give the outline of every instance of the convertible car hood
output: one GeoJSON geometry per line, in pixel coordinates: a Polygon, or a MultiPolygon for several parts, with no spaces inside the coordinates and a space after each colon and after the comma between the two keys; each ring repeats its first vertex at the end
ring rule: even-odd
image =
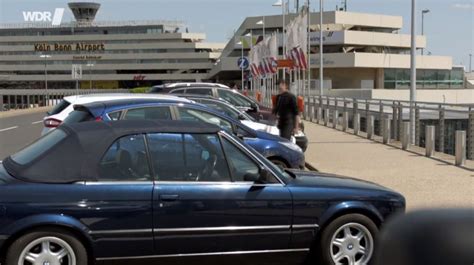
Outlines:
{"type": "Polygon", "coordinates": [[[294,186],[303,186],[308,187],[315,186],[313,187],[342,188],[357,189],[376,190],[380,190],[394,192],[389,189],[374,183],[357,179],[331,174],[316,172],[309,171],[291,170],[291,172],[295,174],[296,178],[295,178],[287,184],[294,186]]]}

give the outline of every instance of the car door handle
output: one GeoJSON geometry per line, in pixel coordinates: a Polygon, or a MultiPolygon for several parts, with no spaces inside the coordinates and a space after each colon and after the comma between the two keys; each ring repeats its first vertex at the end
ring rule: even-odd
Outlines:
{"type": "Polygon", "coordinates": [[[179,199],[179,195],[175,194],[172,194],[168,195],[160,195],[160,200],[165,201],[175,201],[179,199]]]}

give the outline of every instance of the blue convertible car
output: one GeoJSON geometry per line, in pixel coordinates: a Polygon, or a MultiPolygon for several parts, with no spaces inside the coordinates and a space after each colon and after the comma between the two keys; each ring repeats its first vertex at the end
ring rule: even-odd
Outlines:
{"type": "Polygon", "coordinates": [[[294,264],[307,260],[319,264],[367,264],[377,246],[377,233],[384,221],[396,212],[404,210],[405,202],[401,195],[372,183],[311,172],[281,170],[237,138],[216,126],[203,123],[176,121],[140,121],[87,122],[61,126],[20,151],[6,158],[0,166],[0,254],[2,265],[81,265],[108,262],[115,264],[121,261],[153,261],[159,264],[178,260],[195,259],[189,264],[204,264],[203,259],[219,259],[222,264],[245,260],[246,257],[266,257],[267,264],[278,264],[277,253],[292,254],[294,264]]]}

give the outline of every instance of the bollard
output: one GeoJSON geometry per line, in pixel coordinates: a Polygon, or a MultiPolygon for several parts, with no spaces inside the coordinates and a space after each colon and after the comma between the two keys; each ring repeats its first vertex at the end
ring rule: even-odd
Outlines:
{"type": "Polygon", "coordinates": [[[402,123],[403,127],[402,125],[401,135],[400,136],[402,144],[402,148],[403,150],[407,150],[409,146],[410,138],[410,122],[406,121],[402,123]]]}
{"type": "Polygon", "coordinates": [[[369,115],[368,118],[366,127],[367,135],[367,139],[373,139],[374,133],[374,129],[375,117],[373,115],[369,115]]]}
{"type": "Polygon", "coordinates": [[[310,107],[311,99],[306,97],[304,97],[303,102],[306,115],[307,116],[305,116],[308,121],[310,118],[310,107]]]}
{"type": "Polygon", "coordinates": [[[390,119],[388,118],[384,118],[383,121],[383,126],[382,130],[383,134],[383,143],[385,144],[389,144],[390,142],[390,119]]]}
{"type": "Polygon", "coordinates": [[[420,109],[415,103],[415,135],[414,140],[415,138],[415,144],[416,146],[420,146],[420,138],[421,130],[420,113],[420,109]]]}
{"type": "Polygon", "coordinates": [[[355,114],[354,115],[353,125],[354,129],[354,135],[359,135],[360,129],[360,115],[361,114],[357,113],[355,114]]]}
{"type": "Polygon", "coordinates": [[[445,111],[444,109],[440,104],[439,109],[439,120],[438,135],[437,135],[439,139],[438,138],[439,147],[438,145],[439,152],[443,153],[445,150],[444,144],[445,132],[445,111]]]}
{"type": "Polygon", "coordinates": [[[318,115],[317,110],[318,112],[318,106],[317,108],[318,104],[316,103],[316,99],[314,99],[313,114],[313,122],[317,123],[318,119],[318,115]]]}
{"type": "Polygon", "coordinates": [[[393,139],[398,140],[400,140],[400,136],[398,134],[398,107],[396,106],[396,102],[393,102],[392,109],[392,125],[391,125],[393,129],[393,139]]]}
{"type": "Polygon", "coordinates": [[[329,122],[329,110],[327,107],[324,112],[324,126],[328,126],[329,122]]]}
{"type": "Polygon", "coordinates": [[[338,129],[337,128],[339,116],[338,110],[336,108],[333,112],[333,118],[332,125],[334,129],[338,129]]]}
{"type": "Polygon", "coordinates": [[[320,107],[318,107],[317,112],[317,122],[319,125],[322,120],[322,108],[320,107]]]}
{"type": "Polygon", "coordinates": [[[431,125],[430,126],[426,126],[425,137],[425,144],[426,156],[429,157],[433,156],[435,147],[435,126],[431,125]]]}
{"type": "Polygon", "coordinates": [[[473,113],[471,107],[469,110],[469,116],[467,134],[467,159],[473,159],[474,157],[474,111],[473,113]]]}
{"type": "Polygon", "coordinates": [[[348,116],[349,116],[347,111],[346,110],[343,114],[342,127],[342,131],[346,132],[348,128],[348,122],[349,124],[348,116]]]}
{"type": "Polygon", "coordinates": [[[466,131],[462,131],[458,130],[455,135],[455,165],[458,166],[463,166],[465,162],[466,158],[466,131]]]}

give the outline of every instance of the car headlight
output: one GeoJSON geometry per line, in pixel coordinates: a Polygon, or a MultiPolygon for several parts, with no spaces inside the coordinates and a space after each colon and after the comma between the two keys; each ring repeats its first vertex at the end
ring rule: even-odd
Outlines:
{"type": "Polygon", "coordinates": [[[278,142],[281,144],[290,149],[294,151],[303,152],[301,148],[297,145],[291,142],[278,142]]]}

